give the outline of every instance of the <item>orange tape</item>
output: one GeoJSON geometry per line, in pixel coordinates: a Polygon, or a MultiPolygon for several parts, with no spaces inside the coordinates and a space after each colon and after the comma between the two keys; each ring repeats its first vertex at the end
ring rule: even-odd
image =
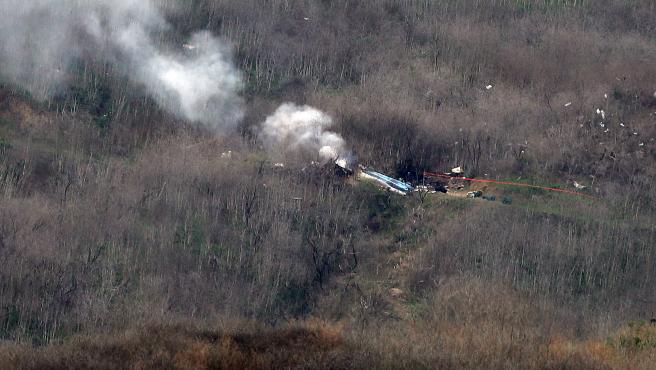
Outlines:
{"type": "Polygon", "coordinates": [[[434,177],[450,179],[457,179],[465,181],[496,184],[503,185],[507,185],[525,187],[533,188],[564,193],[585,197],[592,199],[598,199],[590,195],[574,191],[559,188],[547,187],[529,184],[512,182],[491,180],[483,179],[477,179],[462,177],[452,177],[448,175],[439,173],[434,173],[425,171],[424,174],[425,177],[434,177]]]}

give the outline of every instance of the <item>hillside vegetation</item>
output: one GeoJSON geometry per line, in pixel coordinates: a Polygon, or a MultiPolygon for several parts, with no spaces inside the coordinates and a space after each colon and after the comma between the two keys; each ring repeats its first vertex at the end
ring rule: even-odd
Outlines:
{"type": "Polygon", "coordinates": [[[75,368],[343,368],[650,369],[656,358],[656,217],[656,4],[651,0],[386,0],[376,1],[320,0],[162,0],[156,2],[172,26],[155,40],[165,48],[179,48],[191,33],[205,28],[230,43],[233,61],[242,74],[245,117],[233,129],[217,132],[169,113],[115,65],[81,52],[66,77],[67,87],[42,99],[6,78],[0,84],[0,368],[52,369],[75,368]],[[585,197],[514,187],[470,186],[498,196],[495,202],[437,194],[401,196],[335,174],[331,166],[311,166],[303,153],[268,152],[257,127],[284,101],[315,106],[333,116],[335,130],[364,164],[409,181],[421,181],[423,170],[443,171],[461,165],[469,176],[574,189],[573,181],[585,185],[585,197]]]}

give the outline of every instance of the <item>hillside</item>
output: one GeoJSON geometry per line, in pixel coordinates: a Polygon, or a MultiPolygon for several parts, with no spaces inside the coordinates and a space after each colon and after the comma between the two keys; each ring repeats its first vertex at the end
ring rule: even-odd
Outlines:
{"type": "Polygon", "coordinates": [[[333,368],[650,369],[656,357],[656,38],[656,6],[649,0],[557,1],[285,1],[177,0],[80,3],[65,0],[57,10],[44,1],[5,0],[0,18],[0,316],[0,368],[333,368]],[[577,194],[510,185],[464,181],[462,190],[397,194],[332,165],[336,158],[352,161],[418,187],[431,181],[423,174],[462,167],[467,178],[563,189],[577,194]],[[466,198],[475,189],[488,198],[466,198]]]}

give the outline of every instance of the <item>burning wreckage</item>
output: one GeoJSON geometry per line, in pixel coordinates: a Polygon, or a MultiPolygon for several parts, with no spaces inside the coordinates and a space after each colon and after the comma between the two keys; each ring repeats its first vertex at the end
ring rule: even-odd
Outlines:
{"type": "Polygon", "coordinates": [[[401,179],[397,179],[377,171],[370,167],[358,163],[357,156],[351,156],[347,157],[340,157],[327,163],[333,163],[337,174],[341,176],[353,178],[360,181],[369,182],[374,184],[381,188],[400,195],[405,196],[413,192],[438,193],[436,192],[447,193],[448,188],[461,189],[463,186],[462,181],[457,181],[463,177],[463,170],[459,167],[455,168],[450,172],[440,173],[448,179],[431,176],[422,176],[421,182],[412,182],[401,179]]]}
{"type": "MultiPolygon", "coordinates": [[[[464,183],[481,183],[487,185],[498,185],[531,188],[563,193],[595,199],[594,197],[587,194],[567,189],[515,182],[472,178],[465,176],[464,171],[461,167],[454,168],[449,172],[432,172],[424,171],[418,179],[412,182],[393,178],[364,165],[358,164],[355,155],[347,158],[342,157],[326,162],[322,165],[316,162],[312,162],[313,165],[326,166],[334,166],[336,175],[373,183],[381,188],[400,195],[405,196],[413,192],[434,193],[440,192],[447,193],[454,191],[454,196],[464,196],[468,198],[480,198],[490,201],[496,201],[496,196],[492,194],[483,194],[483,191],[474,189],[465,193],[461,190],[469,187],[464,183]]],[[[503,204],[512,204],[512,199],[508,196],[503,196],[503,204]]],[[[281,164],[275,164],[274,167],[285,167],[281,164]]],[[[577,191],[582,185],[578,184],[577,191]]]]}
{"type": "Polygon", "coordinates": [[[364,180],[371,181],[386,189],[390,191],[404,196],[416,189],[410,184],[393,178],[392,178],[383,174],[367,168],[363,166],[360,166],[357,175],[358,178],[364,180]]]}
{"type": "Polygon", "coordinates": [[[404,196],[414,191],[420,191],[428,188],[420,186],[416,187],[409,183],[402,180],[393,178],[363,165],[357,163],[357,160],[353,158],[339,158],[333,162],[338,170],[343,174],[347,176],[353,176],[357,179],[363,181],[367,181],[375,184],[382,188],[397,194],[404,196]]]}

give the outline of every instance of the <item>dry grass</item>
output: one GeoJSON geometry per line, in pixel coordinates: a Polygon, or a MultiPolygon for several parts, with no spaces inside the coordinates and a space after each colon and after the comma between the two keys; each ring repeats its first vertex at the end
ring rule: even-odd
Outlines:
{"type": "Polygon", "coordinates": [[[165,326],[149,326],[111,335],[83,336],[74,338],[60,345],[54,345],[40,349],[31,349],[17,346],[0,349],[0,361],[2,368],[23,369],[115,369],[120,368],[143,369],[231,369],[312,368],[324,368],[329,365],[338,368],[348,368],[347,358],[340,358],[338,362],[333,362],[334,355],[344,351],[344,341],[328,325],[311,324],[291,326],[287,328],[275,330],[262,328],[258,330],[235,332],[196,329],[187,325],[165,326]]]}
{"type": "Polygon", "coordinates": [[[0,363],[7,369],[113,369],[117,368],[208,369],[270,369],[274,368],[335,369],[359,368],[416,369],[444,368],[453,369],[650,369],[656,356],[656,329],[646,324],[635,323],[606,338],[578,337],[572,328],[567,326],[564,311],[545,302],[532,301],[512,290],[472,278],[443,281],[435,294],[413,319],[398,321],[379,321],[361,325],[330,323],[318,320],[290,323],[274,329],[250,322],[232,320],[228,326],[218,330],[199,329],[192,324],[152,325],[113,334],[74,337],[61,343],[38,348],[15,345],[0,346],[0,363]]]}
{"type": "Polygon", "coordinates": [[[397,322],[389,321],[376,325],[369,325],[363,330],[349,333],[352,341],[371,348],[381,363],[390,368],[511,369],[651,369],[656,351],[655,347],[645,345],[648,330],[653,339],[654,328],[644,328],[640,335],[643,344],[641,348],[631,348],[615,344],[625,338],[635,341],[635,333],[626,334],[624,329],[612,336],[613,340],[595,336],[577,336],[573,327],[567,325],[571,314],[542,300],[528,299],[515,291],[470,277],[443,281],[434,296],[420,308],[420,313],[414,320],[397,322]]]}
{"type": "Polygon", "coordinates": [[[655,274],[656,152],[656,72],[654,39],[656,8],[651,0],[557,1],[463,1],[385,0],[380,2],[273,0],[202,0],[191,3],[168,1],[172,29],[159,41],[168,45],[203,27],[234,42],[236,62],[246,77],[246,118],[238,131],[216,136],[167,115],[106,65],[80,59],[80,73],[71,75],[71,90],[45,103],[36,103],[9,85],[0,87],[0,310],[0,367],[47,368],[235,368],[507,368],[528,369],[601,368],[649,368],[654,359],[652,326],[622,324],[656,311],[653,284],[655,274]],[[307,157],[288,155],[284,170],[271,167],[280,158],[264,153],[254,133],[258,124],[284,100],[321,107],[335,118],[335,126],[364,163],[398,176],[463,166],[472,174],[534,182],[584,183],[600,201],[583,205],[571,198],[501,188],[494,194],[515,196],[514,206],[458,199],[397,197],[327,176],[323,169],[307,169],[307,157]],[[228,324],[216,329],[209,324],[223,318],[228,324]],[[595,111],[600,107],[608,113],[603,123],[595,111]],[[310,324],[312,315],[327,320],[310,324]],[[220,154],[232,150],[229,161],[220,154]]]}

